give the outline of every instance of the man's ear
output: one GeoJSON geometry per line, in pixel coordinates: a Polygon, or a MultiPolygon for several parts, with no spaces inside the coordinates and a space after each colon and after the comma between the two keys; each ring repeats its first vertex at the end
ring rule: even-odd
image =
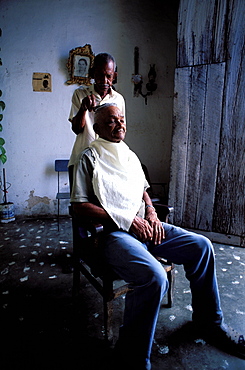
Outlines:
{"type": "Polygon", "coordinates": [[[90,78],[92,78],[93,80],[94,76],[94,67],[90,68],[89,69],[89,73],[88,73],[90,78]]]}
{"type": "Polygon", "coordinates": [[[95,133],[99,135],[99,127],[98,123],[94,123],[93,128],[95,132],[95,133]]]}
{"type": "MultiPolygon", "coordinates": [[[[116,70],[114,73],[114,76],[112,84],[116,84],[117,82],[117,76],[118,74],[116,70]]],[[[117,68],[116,69],[117,71],[117,68]]]]}

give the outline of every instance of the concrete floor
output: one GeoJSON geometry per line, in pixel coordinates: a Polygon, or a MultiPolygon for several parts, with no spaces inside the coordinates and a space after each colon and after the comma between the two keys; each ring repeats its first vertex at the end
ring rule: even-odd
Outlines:
{"type": "MultiPolygon", "coordinates": [[[[79,298],[75,303],[72,299],[72,274],[66,271],[72,255],[71,219],[62,217],[59,233],[56,220],[50,219],[22,219],[6,224],[0,224],[0,242],[1,322],[0,369],[5,370],[25,369],[38,370],[74,369],[85,370],[107,370],[111,355],[112,349],[106,347],[103,338],[102,302],[99,295],[83,276],[81,280],[81,288],[79,298]]],[[[162,308],[159,317],[152,354],[152,370],[162,370],[166,369],[183,370],[225,369],[236,370],[245,369],[245,361],[225,353],[207,344],[201,340],[193,340],[188,325],[191,319],[191,297],[189,287],[181,266],[176,266],[176,282],[174,294],[174,306],[170,308],[162,308]]],[[[217,270],[222,306],[227,323],[245,334],[245,280],[244,276],[245,256],[245,249],[226,245],[214,244],[217,260],[217,270]]],[[[115,302],[114,319],[115,339],[122,319],[124,298],[120,296],[115,302]]]]}

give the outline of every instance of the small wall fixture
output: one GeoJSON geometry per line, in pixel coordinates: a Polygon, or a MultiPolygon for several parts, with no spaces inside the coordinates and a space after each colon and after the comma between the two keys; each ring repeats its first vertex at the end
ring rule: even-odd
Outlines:
{"type": "Polygon", "coordinates": [[[149,81],[146,85],[147,92],[144,94],[142,91],[143,78],[142,77],[139,73],[139,48],[135,46],[134,53],[134,66],[135,72],[132,76],[132,81],[134,84],[134,96],[137,96],[136,97],[140,95],[145,98],[145,104],[147,104],[147,96],[152,95],[155,90],[157,89],[157,85],[155,82],[156,77],[155,64],[151,65],[150,64],[150,69],[148,73],[148,77],[149,81]]]}

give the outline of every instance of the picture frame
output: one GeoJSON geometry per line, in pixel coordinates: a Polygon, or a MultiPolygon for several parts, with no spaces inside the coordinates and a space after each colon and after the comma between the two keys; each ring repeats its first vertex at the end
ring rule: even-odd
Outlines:
{"type": "Polygon", "coordinates": [[[70,50],[67,64],[67,68],[70,76],[70,79],[65,82],[68,84],[83,84],[88,86],[91,85],[90,69],[93,67],[94,59],[94,55],[90,44],[87,44],[82,47],[78,47],[74,49],[70,50]]]}

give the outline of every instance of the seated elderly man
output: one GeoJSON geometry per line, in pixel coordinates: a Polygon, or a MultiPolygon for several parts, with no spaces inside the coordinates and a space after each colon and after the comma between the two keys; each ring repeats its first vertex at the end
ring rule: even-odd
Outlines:
{"type": "Polygon", "coordinates": [[[123,141],[126,133],[126,127],[122,113],[113,103],[99,107],[95,112],[94,130],[100,137],[92,142],[88,148],[84,150],[78,159],[74,169],[74,182],[71,198],[74,210],[76,214],[98,220],[104,225],[106,235],[104,251],[106,259],[116,273],[124,280],[129,283],[132,289],[126,294],[124,318],[116,348],[116,353],[124,355],[119,357],[117,369],[121,366],[126,369],[142,370],[151,368],[150,359],[151,350],[161,302],[168,288],[168,283],[165,270],[153,255],[161,256],[172,261],[176,264],[183,264],[187,278],[190,282],[192,297],[193,321],[195,325],[207,339],[211,337],[214,345],[225,346],[236,355],[245,357],[245,342],[243,336],[224,324],[216,278],[214,255],[212,244],[207,238],[184,230],[169,224],[163,223],[159,220],[146,190],[148,186],[138,158],[123,141]]]}

